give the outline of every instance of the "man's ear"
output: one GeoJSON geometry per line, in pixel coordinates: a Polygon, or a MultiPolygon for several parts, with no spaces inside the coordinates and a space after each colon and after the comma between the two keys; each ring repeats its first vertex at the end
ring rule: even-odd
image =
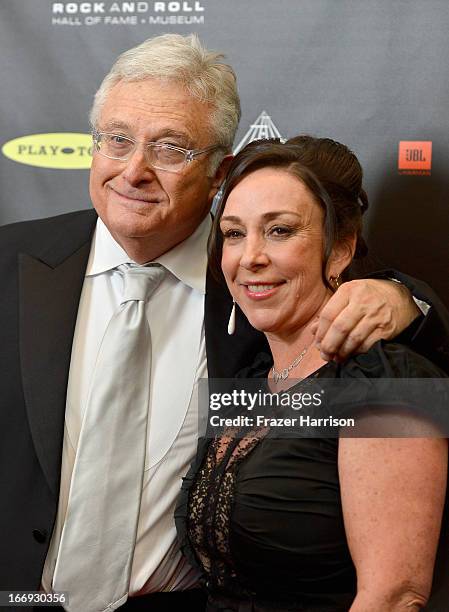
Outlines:
{"type": "Polygon", "coordinates": [[[333,248],[328,263],[328,278],[332,277],[336,278],[340,274],[349,266],[354,256],[357,238],[355,235],[346,239],[336,243],[333,248]]]}
{"type": "Polygon", "coordinates": [[[234,157],[232,153],[228,153],[222,160],[218,168],[217,169],[212,181],[210,194],[211,201],[218,191],[220,186],[224,180],[226,176],[231,163],[234,157]]]}

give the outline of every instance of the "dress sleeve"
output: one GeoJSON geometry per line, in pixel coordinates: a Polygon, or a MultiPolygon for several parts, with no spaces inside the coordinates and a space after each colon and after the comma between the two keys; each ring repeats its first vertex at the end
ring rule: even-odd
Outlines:
{"type": "Polygon", "coordinates": [[[339,378],[447,378],[448,374],[437,365],[433,363],[426,357],[417,353],[410,348],[402,344],[378,341],[368,352],[352,356],[341,366],[339,378]]]}
{"type": "Polygon", "coordinates": [[[430,435],[449,436],[449,379],[446,373],[423,356],[413,351],[404,345],[379,341],[366,353],[353,356],[340,366],[337,378],[349,380],[363,379],[362,384],[344,385],[342,394],[343,400],[339,405],[346,407],[352,416],[370,415],[380,417],[383,410],[402,419],[396,425],[394,420],[385,420],[379,433],[373,433],[368,430],[368,436],[383,437],[382,432],[387,436],[411,437],[425,435],[426,430],[430,435]],[[427,422],[431,428],[422,427],[427,422]]]}

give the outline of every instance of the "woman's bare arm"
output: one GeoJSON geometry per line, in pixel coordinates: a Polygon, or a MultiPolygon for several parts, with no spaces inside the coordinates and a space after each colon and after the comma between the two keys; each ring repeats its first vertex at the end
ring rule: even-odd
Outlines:
{"type": "Polygon", "coordinates": [[[445,497],[447,473],[447,440],[439,438],[341,438],[339,446],[339,471],[344,519],[349,548],[357,571],[358,592],[349,612],[397,612],[401,611],[414,612],[424,605],[429,595],[445,497]]]}

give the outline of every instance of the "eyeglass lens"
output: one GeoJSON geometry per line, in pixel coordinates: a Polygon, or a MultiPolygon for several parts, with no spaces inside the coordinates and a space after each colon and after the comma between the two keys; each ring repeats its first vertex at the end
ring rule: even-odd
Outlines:
{"type": "MultiPolygon", "coordinates": [[[[133,153],[138,143],[128,138],[117,135],[101,133],[97,135],[96,143],[99,152],[108,157],[118,159],[127,160],[133,153]]],[[[153,144],[146,144],[145,149],[146,157],[149,164],[155,166],[159,166],[162,170],[166,167],[170,169],[177,169],[184,166],[186,160],[184,152],[168,148],[163,145],[153,144]]]]}

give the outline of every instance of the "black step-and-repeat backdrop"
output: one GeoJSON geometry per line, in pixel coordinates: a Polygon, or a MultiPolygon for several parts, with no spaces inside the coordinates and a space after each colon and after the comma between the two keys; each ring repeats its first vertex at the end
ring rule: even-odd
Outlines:
{"type": "Polygon", "coordinates": [[[0,0],[1,129],[0,134],[0,224],[90,207],[87,186],[91,142],[87,117],[95,90],[119,53],[153,35],[168,32],[197,33],[209,48],[224,51],[237,73],[244,112],[234,148],[256,137],[279,135],[286,138],[301,133],[332,137],[352,147],[363,164],[371,205],[365,221],[365,234],[377,265],[393,266],[427,280],[449,304],[449,1],[443,0],[278,0],[98,1],[0,0]]]}

